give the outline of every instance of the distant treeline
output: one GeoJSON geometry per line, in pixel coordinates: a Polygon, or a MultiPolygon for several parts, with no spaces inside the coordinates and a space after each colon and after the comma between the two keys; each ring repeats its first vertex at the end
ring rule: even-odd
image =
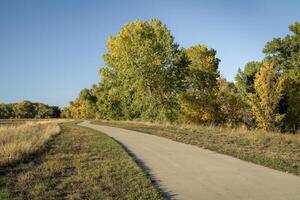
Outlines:
{"type": "Polygon", "coordinates": [[[266,44],[263,50],[265,57],[262,61],[253,61],[248,63],[243,70],[239,69],[234,84],[221,77],[218,68],[220,60],[216,56],[216,51],[204,45],[199,44],[188,48],[181,48],[174,41],[173,37],[167,27],[157,19],[146,21],[136,21],[125,25],[116,36],[110,37],[107,44],[107,52],[103,57],[106,67],[100,69],[101,80],[99,84],[93,85],[91,89],[83,89],[80,93],[79,97],[63,110],[63,115],[67,117],[82,118],[93,118],[123,120],[140,119],[149,121],[213,124],[232,126],[239,126],[243,125],[252,128],[260,128],[268,130],[294,131],[299,128],[300,114],[300,23],[291,24],[289,28],[292,34],[282,38],[275,38],[266,44]]]}
{"type": "Polygon", "coordinates": [[[59,118],[61,114],[61,111],[59,107],[55,106],[49,106],[45,104],[41,103],[35,103],[28,101],[22,101],[24,102],[16,103],[0,104],[0,119],[20,119],[27,118],[25,119],[34,118],[38,119],[47,118],[59,118]]]}

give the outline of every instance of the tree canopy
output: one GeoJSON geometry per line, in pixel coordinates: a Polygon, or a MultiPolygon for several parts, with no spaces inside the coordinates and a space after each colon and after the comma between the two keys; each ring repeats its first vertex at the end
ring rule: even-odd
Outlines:
{"type": "Polygon", "coordinates": [[[12,119],[33,118],[41,119],[45,118],[59,118],[61,114],[61,111],[59,107],[55,106],[51,106],[41,103],[35,103],[28,101],[21,101],[23,102],[15,103],[3,104],[2,102],[0,105],[0,119],[12,119]]]}
{"type": "MultiPolygon", "coordinates": [[[[263,50],[265,57],[262,61],[252,61],[246,64],[243,70],[239,69],[234,83],[229,82],[222,78],[218,69],[220,61],[217,57],[216,50],[200,43],[187,48],[182,48],[174,42],[174,38],[167,26],[157,19],[139,20],[125,24],[117,34],[109,38],[106,46],[107,51],[103,56],[106,66],[99,70],[101,81],[90,89],[83,89],[76,100],[70,102],[70,106],[63,110],[63,115],[76,118],[90,118],[124,120],[140,119],[148,121],[216,124],[231,126],[237,126],[244,125],[250,128],[260,128],[269,130],[294,131],[299,128],[300,117],[300,24],[296,22],[288,26],[293,35],[288,35],[283,38],[275,38],[266,44],[263,50]]],[[[3,115],[9,115],[11,109],[6,109],[3,115]]]]}

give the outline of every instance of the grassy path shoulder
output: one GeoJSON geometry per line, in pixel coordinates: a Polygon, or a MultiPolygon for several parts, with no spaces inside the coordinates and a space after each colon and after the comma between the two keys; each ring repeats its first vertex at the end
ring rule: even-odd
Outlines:
{"type": "Polygon", "coordinates": [[[47,143],[39,153],[26,161],[8,169],[0,174],[0,199],[162,199],[161,195],[153,185],[148,177],[142,171],[134,161],[120,145],[112,139],[104,134],[87,128],[80,127],[72,123],[63,123],[61,126],[61,133],[47,143]]]}
{"type": "Polygon", "coordinates": [[[229,129],[218,127],[208,127],[202,126],[186,127],[171,125],[163,125],[140,122],[128,121],[94,121],[91,123],[103,125],[118,127],[155,135],[163,137],[180,142],[194,145],[220,153],[228,155],[268,167],[300,176],[300,134],[292,135],[276,133],[271,133],[260,131],[251,131],[243,129],[229,129]]]}

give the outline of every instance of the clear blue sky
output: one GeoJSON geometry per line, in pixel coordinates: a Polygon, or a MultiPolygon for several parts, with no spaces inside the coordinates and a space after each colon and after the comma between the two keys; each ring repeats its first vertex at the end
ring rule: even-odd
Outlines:
{"type": "Polygon", "coordinates": [[[261,51],[265,43],[275,37],[282,37],[288,33],[288,25],[293,22],[300,21],[300,1],[294,0],[268,0],[236,1],[230,0],[216,1],[162,0],[144,1],[140,0],[132,1],[118,0],[97,1],[87,0],[18,0],[0,0],[0,102],[15,102],[23,100],[37,101],[54,105],[65,106],[69,101],[74,99],[82,88],[88,87],[99,81],[98,68],[104,65],[101,55],[105,52],[105,47],[108,36],[116,34],[124,23],[138,19],[158,18],[167,24],[177,43],[184,47],[188,47],[197,44],[204,44],[217,50],[217,56],[221,59],[220,71],[228,80],[233,81],[238,68],[243,68],[246,62],[253,60],[260,60],[263,56],[261,51]]]}

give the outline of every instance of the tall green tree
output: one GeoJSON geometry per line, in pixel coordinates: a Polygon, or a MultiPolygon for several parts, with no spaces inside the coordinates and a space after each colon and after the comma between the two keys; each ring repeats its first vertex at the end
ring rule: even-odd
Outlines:
{"type": "MultiPolygon", "coordinates": [[[[126,105],[128,101],[127,97],[132,98],[131,103],[137,107],[141,112],[141,117],[150,120],[170,120],[174,117],[175,93],[174,89],[175,85],[172,81],[174,78],[174,72],[177,66],[176,52],[178,51],[178,45],[175,44],[172,36],[166,26],[156,19],[152,19],[148,21],[136,21],[132,23],[127,23],[116,36],[110,37],[107,46],[107,53],[103,57],[106,64],[110,72],[114,74],[118,82],[118,91],[120,96],[120,104],[126,105]]],[[[125,115],[132,115],[128,113],[125,115]]]]}
{"type": "Polygon", "coordinates": [[[280,112],[286,114],[284,123],[286,129],[290,129],[294,130],[300,128],[300,64],[300,23],[296,22],[289,26],[289,30],[294,34],[288,35],[283,38],[275,38],[271,41],[267,43],[263,51],[267,55],[267,59],[276,60],[280,69],[287,79],[284,86],[284,93],[281,100],[280,105],[280,112]]]}

